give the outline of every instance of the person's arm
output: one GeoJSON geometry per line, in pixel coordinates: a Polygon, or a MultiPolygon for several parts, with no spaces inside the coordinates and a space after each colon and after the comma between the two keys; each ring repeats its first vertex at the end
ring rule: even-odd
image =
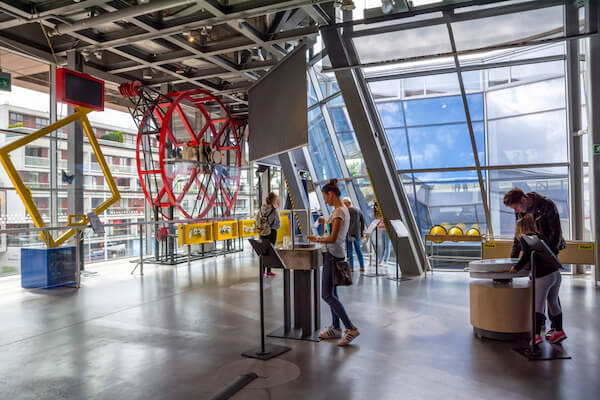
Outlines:
{"type": "Polygon", "coordinates": [[[520,242],[523,249],[523,253],[521,257],[517,263],[513,267],[515,271],[516,272],[520,271],[530,260],[531,254],[531,250],[529,246],[523,241],[522,240],[518,242],[520,242]]]}
{"type": "Polygon", "coordinates": [[[279,209],[275,208],[273,211],[272,216],[273,221],[271,225],[271,228],[277,230],[281,227],[281,222],[279,209]]]}
{"type": "Polygon", "coordinates": [[[332,225],[332,230],[330,235],[321,237],[309,236],[308,239],[313,242],[329,244],[327,243],[335,243],[341,229],[343,221],[341,217],[338,217],[333,220],[332,225]]]}
{"type": "MultiPolygon", "coordinates": [[[[520,242],[515,236],[513,239],[513,244],[510,255],[510,258],[519,258],[519,254],[520,254],[522,249],[520,243],[520,242]]],[[[518,219],[518,216],[516,212],[515,215],[515,223],[518,219]]]]}
{"type": "Polygon", "coordinates": [[[366,224],[363,214],[359,209],[360,223],[360,227],[361,237],[364,236],[364,235],[366,224]]]}
{"type": "Polygon", "coordinates": [[[559,247],[562,235],[562,230],[558,210],[555,204],[549,200],[547,205],[545,203],[544,212],[544,217],[548,226],[548,232],[544,232],[545,235],[548,242],[547,243],[552,250],[557,254],[559,247]]]}

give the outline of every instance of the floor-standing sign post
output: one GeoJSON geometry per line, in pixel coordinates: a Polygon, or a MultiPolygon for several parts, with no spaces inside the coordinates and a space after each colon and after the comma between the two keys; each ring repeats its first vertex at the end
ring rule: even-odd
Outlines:
{"type": "Polygon", "coordinates": [[[267,240],[248,239],[259,258],[259,279],[260,301],[260,332],[261,347],[242,353],[242,356],[252,358],[263,360],[267,360],[278,356],[292,349],[292,348],[265,343],[264,320],[264,292],[263,294],[264,267],[265,263],[274,268],[284,268],[286,267],[271,243],[267,240]]]}

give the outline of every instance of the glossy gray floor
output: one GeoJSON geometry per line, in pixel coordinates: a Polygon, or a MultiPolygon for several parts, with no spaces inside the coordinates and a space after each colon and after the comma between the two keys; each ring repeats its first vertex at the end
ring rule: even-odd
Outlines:
{"type": "MultiPolygon", "coordinates": [[[[0,399],[205,399],[244,370],[256,370],[261,377],[233,398],[238,399],[524,399],[600,399],[599,359],[600,355],[600,296],[587,279],[565,277],[561,294],[569,338],[565,344],[573,360],[530,363],[511,351],[512,344],[477,339],[472,333],[468,313],[468,275],[461,273],[436,273],[431,277],[397,284],[384,278],[358,278],[354,287],[341,289],[341,295],[361,335],[354,346],[342,349],[329,342],[316,343],[270,339],[276,343],[292,346],[292,351],[268,363],[240,358],[240,353],[258,344],[258,309],[255,261],[249,252],[195,263],[190,267],[147,266],[143,277],[129,275],[130,264],[123,262],[107,267],[91,267],[100,273],[85,280],[82,290],[66,289],[36,292],[20,290],[17,279],[0,280],[0,399]]],[[[282,306],[280,274],[266,287],[267,329],[279,328],[282,306]]],[[[323,312],[323,324],[328,323],[329,313],[323,312]]]]}

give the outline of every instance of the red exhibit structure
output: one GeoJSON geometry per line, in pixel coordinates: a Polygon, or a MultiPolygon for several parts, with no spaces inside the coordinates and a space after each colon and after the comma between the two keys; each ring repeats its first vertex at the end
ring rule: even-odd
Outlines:
{"type": "Polygon", "coordinates": [[[240,186],[241,170],[241,142],[247,121],[232,118],[224,104],[209,92],[201,89],[196,89],[163,94],[136,81],[120,85],[120,93],[131,100],[130,111],[138,128],[137,145],[137,167],[141,187],[148,202],[167,220],[173,217],[169,210],[176,209],[183,219],[222,217],[230,215],[234,208],[240,186]]]}

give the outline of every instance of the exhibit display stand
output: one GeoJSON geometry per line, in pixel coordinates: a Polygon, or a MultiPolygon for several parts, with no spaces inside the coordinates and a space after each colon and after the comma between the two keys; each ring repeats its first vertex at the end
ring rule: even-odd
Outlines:
{"type": "Polygon", "coordinates": [[[550,344],[549,342],[543,341],[537,345],[535,339],[537,333],[535,325],[536,317],[535,300],[536,262],[536,255],[540,255],[545,262],[552,263],[560,270],[562,266],[556,257],[543,241],[536,236],[522,235],[523,238],[532,250],[530,259],[531,275],[531,329],[529,345],[525,347],[516,348],[512,349],[530,361],[536,361],[560,359],[572,359],[560,344],[550,344]]]}
{"type": "Polygon", "coordinates": [[[381,221],[378,219],[374,219],[371,223],[365,232],[365,235],[371,236],[372,233],[375,232],[375,247],[374,245],[375,253],[375,273],[364,273],[363,276],[368,277],[374,277],[385,276],[385,274],[379,273],[379,267],[378,244],[378,225],[381,221]]]}
{"type": "Polygon", "coordinates": [[[264,265],[267,264],[272,268],[285,268],[285,265],[270,242],[253,239],[249,239],[249,241],[260,260],[259,263],[260,309],[260,337],[261,343],[260,347],[252,349],[246,352],[242,353],[242,356],[252,358],[263,360],[268,360],[291,350],[292,348],[265,343],[264,320],[264,295],[263,291],[264,287],[264,265]]]}
{"type": "Polygon", "coordinates": [[[312,244],[297,244],[291,249],[279,249],[278,253],[285,264],[284,275],[284,326],[270,333],[269,337],[283,338],[319,342],[320,314],[320,269],[322,262],[321,246],[312,244]],[[290,297],[290,284],[289,275],[291,271],[293,275],[293,308],[294,312],[292,325],[290,297]]]}
{"type": "Polygon", "coordinates": [[[399,274],[400,269],[399,266],[399,260],[400,256],[399,248],[399,238],[403,237],[404,238],[408,238],[408,232],[402,221],[398,220],[391,220],[390,222],[395,231],[395,240],[396,270],[395,277],[388,277],[388,279],[394,281],[398,282],[410,280],[409,278],[401,277],[399,274]]]}

